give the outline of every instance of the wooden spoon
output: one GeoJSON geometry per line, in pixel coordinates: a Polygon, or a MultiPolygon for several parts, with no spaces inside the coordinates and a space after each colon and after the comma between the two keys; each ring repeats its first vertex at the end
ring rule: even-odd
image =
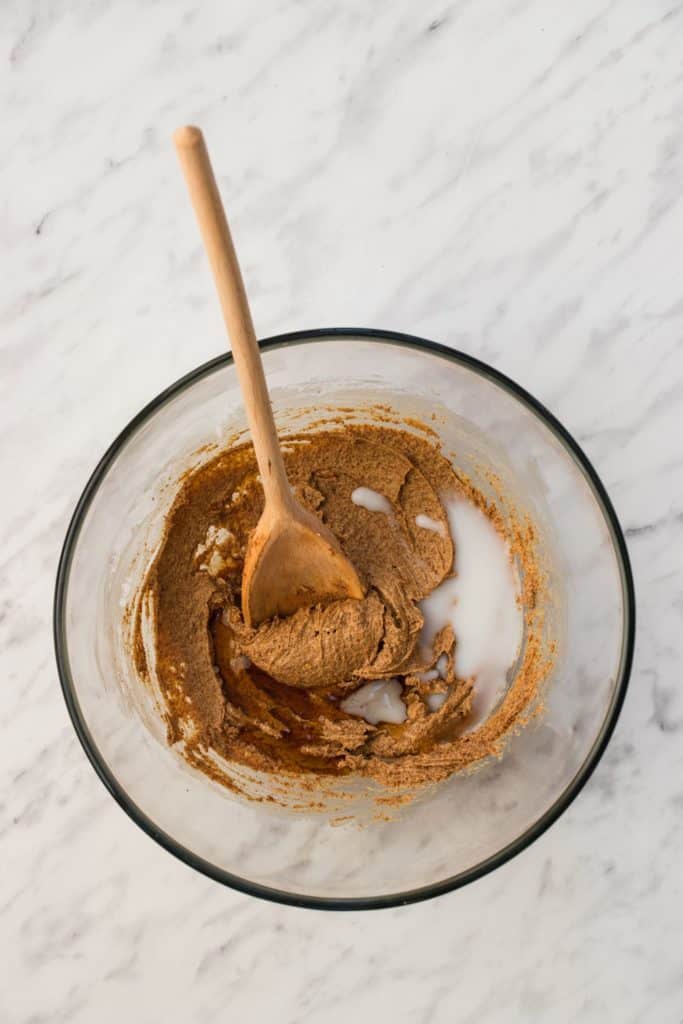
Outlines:
{"type": "Polygon", "coordinates": [[[343,598],[362,598],[363,590],[355,569],[343,553],[335,537],[318,519],[295,500],[288,482],[242,277],[203,136],[198,127],[186,126],[175,132],[174,141],[211,266],[231,345],[265,495],[264,511],[248,542],[242,584],[242,610],[247,625],[254,626],[269,618],[290,615],[299,608],[343,598]]]}

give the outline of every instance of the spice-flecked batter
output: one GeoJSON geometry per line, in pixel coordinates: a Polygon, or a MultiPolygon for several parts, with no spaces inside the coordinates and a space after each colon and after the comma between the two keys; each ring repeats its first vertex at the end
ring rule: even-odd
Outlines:
{"type": "MultiPolygon", "coordinates": [[[[467,488],[433,442],[408,431],[386,427],[351,426],[285,439],[284,450],[287,472],[298,499],[329,526],[361,576],[367,596],[302,610],[287,619],[267,621],[256,629],[247,628],[240,612],[242,569],[247,540],[262,511],[262,495],[252,447],[244,444],[225,451],[186,476],[168,518],[162,545],[143,583],[143,593],[153,602],[155,629],[155,675],[165,702],[169,743],[183,740],[187,753],[211,748],[229,761],[281,775],[335,776],[356,773],[395,788],[436,781],[498,749],[499,740],[524,712],[535,694],[540,670],[538,645],[531,629],[516,680],[503,704],[483,726],[468,734],[466,726],[476,680],[455,678],[453,629],[443,628],[428,650],[419,642],[423,622],[419,603],[452,572],[454,553],[442,500],[467,488]],[[407,716],[403,724],[370,723],[341,709],[345,698],[370,680],[398,680],[407,716]],[[367,487],[388,499],[391,511],[372,511],[352,501],[353,491],[367,487]]],[[[139,620],[135,630],[135,656],[142,675],[147,670],[139,620]]],[[[526,573],[524,604],[534,605],[533,572],[526,573]]],[[[511,546],[522,556],[525,540],[520,533],[511,546]]]]}

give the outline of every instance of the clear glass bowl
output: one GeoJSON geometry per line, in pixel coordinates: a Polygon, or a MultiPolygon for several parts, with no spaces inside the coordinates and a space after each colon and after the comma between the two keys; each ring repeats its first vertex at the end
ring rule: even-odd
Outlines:
{"type": "Polygon", "coordinates": [[[120,677],[122,615],[127,592],[158,537],[178,472],[244,424],[234,365],[228,354],[203,365],[157,397],[121,433],[96,468],[81,497],[67,533],[57,576],[54,623],[58,667],[69,714],[86,753],[110,793],[137,824],[169,851],[208,876],[237,889],[280,902],[334,909],[377,908],[420,900],[457,888],[497,867],[533,842],[569,805],[594,770],[614,728],[627,688],[634,641],[634,598],[632,577],[623,536],[608,496],[584,453],[555,418],[519,386],[476,359],[427,341],[391,332],[333,329],[282,335],[262,343],[263,359],[280,430],[326,404],[362,406],[379,402],[424,420],[433,413],[444,447],[483,487],[482,467],[496,470],[515,503],[533,515],[546,539],[545,557],[553,598],[547,612],[559,645],[542,715],[511,740],[502,759],[485,762],[477,771],[452,777],[391,821],[333,826],[324,814],[295,814],[240,800],[192,770],[164,744],[163,730],[120,677]]]}

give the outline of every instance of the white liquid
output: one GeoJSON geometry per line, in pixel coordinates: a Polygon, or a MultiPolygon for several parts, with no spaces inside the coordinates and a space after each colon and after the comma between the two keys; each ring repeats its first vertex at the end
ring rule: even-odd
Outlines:
{"type": "Polygon", "coordinates": [[[402,686],[396,679],[373,681],[362,686],[339,704],[341,709],[351,715],[363,718],[372,725],[381,722],[401,724],[405,721],[407,715],[406,708],[401,698],[402,686]]]}
{"type": "Polygon", "coordinates": [[[415,518],[416,525],[420,527],[437,533],[442,536],[446,536],[446,530],[444,524],[434,519],[423,513],[419,513],[415,518]]]}
{"type": "MultiPolygon", "coordinates": [[[[423,673],[418,677],[424,682],[431,682],[438,678],[445,678],[448,665],[448,658],[446,654],[441,654],[438,659],[434,668],[423,673]]],[[[445,692],[427,694],[424,699],[427,706],[430,712],[436,712],[442,707],[451,691],[450,686],[445,692]]]]}
{"type": "Polygon", "coordinates": [[[445,653],[440,655],[434,668],[430,669],[419,675],[419,679],[424,682],[429,682],[439,678],[446,678],[446,672],[448,664],[448,657],[445,653]]]}
{"type": "Polygon", "coordinates": [[[351,493],[351,499],[353,503],[372,512],[392,513],[392,507],[387,497],[367,487],[358,487],[351,493]]]}
{"type": "Polygon", "coordinates": [[[426,652],[430,652],[435,638],[444,627],[451,624],[456,638],[454,657],[455,673],[462,679],[474,677],[474,694],[472,714],[467,726],[472,729],[486,718],[505,690],[508,670],[515,663],[521,643],[523,620],[521,607],[518,601],[519,583],[509,557],[508,545],[481,510],[467,500],[458,498],[445,502],[450,531],[455,547],[454,577],[446,580],[419,604],[425,620],[420,641],[426,652]]]}
{"type": "Polygon", "coordinates": [[[449,695],[449,691],[441,693],[435,693],[429,694],[425,697],[425,701],[430,711],[433,712],[440,710],[449,695]]]}

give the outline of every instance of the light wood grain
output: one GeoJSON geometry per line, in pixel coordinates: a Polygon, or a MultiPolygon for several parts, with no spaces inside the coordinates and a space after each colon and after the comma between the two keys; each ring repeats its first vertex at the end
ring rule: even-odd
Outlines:
{"type": "Polygon", "coordinates": [[[185,126],[175,133],[174,142],[210,263],[230,340],[264,491],[265,508],[247,547],[242,585],[242,611],[249,626],[274,616],[291,614],[299,608],[346,597],[359,598],[363,596],[362,585],[354,568],[343,553],[336,539],[317,517],[301,506],[293,497],[286,474],[259,350],[241,272],[202,132],[197,127],[185,126]]]}
{"type": "Polygon", "coordinates": [[[185,126],[175,133],[174,142],[210,263],[231,345],[267,502],[288,508],[292,501],[274,421],[264,373],[242,276],[226,217],[202,132],[195,126],[185,126]]]}

